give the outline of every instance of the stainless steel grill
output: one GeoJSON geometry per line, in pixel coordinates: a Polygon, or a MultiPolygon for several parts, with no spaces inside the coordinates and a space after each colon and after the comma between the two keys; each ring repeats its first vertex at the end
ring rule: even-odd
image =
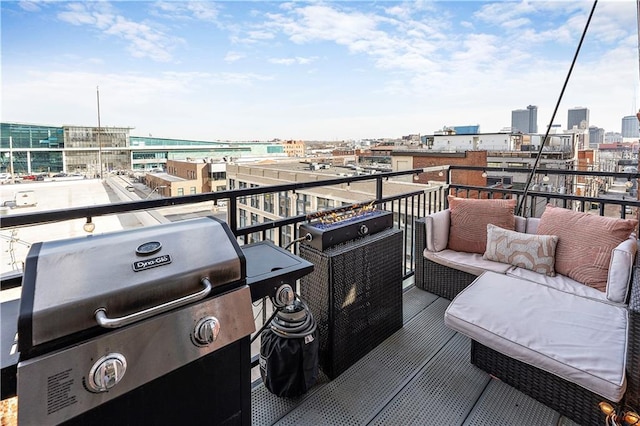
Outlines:
{"type": "Polygon", "coordinates": [[[171,224],[55,242],[40,243],[33,246],[26,261],[18,323],[18,348],[20,352],[17,386],[19,405],[18,421],[21,425],[69,423],[84,424],[175,424],[179,423],[250,424],[250,334],[255,331],[250,290],[246,282],[245,257],[226,224],[213,218],[201,218],[171,224]]]}

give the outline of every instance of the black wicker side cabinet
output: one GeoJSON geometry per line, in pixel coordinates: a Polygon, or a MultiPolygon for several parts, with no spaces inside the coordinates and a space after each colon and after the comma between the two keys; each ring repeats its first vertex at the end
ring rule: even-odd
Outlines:
{"type": "Polygon", "coordinates": [[[318,324],[319,334],[319,363],[323,371],[330,379],[334,379],[402,326],[402,257],[403,231],[395,229],[390,229],[341,244],[322,251],[306,245],[300,244],[300,256],[316,265],[314,271],[300,280],[300,295],[308,305],[318,324]]]}

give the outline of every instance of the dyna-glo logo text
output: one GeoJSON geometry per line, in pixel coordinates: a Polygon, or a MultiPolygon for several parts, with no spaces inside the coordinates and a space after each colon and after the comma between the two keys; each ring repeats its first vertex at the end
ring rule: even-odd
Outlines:
{"type": "Polygon", "coordinates": [[[171,257],[168,255],[163,255],[155,258],[137,261],[133,263],[133,268],[136,272],[148,269],[159,266],[167,265],[167,264],[171,263],[171,257]]]}

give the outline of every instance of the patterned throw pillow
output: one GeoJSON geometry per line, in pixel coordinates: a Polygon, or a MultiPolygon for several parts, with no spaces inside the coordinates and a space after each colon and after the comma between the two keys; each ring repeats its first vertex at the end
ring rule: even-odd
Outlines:
{"type": "Polygon", "coordinates": [[[487,246],[483,258],[486,259],[509,264],[551,276],[555,276],[555,254],[558,237],[553,235],[539,235],[522,233],[506,230],[491,224],[487,225],[487,246]]]}
{"type": "Polygon", "coordinates": [[[623,219],[600,216],[553,206],[547,205],[541,217],[537,234],[556,235],[560,238],[557,244],[555,269],[557,273],[564,275],[589,286],[605,292],[607,284],[608,270],[613,249],[629,238],[630,234],[636,229],[638,221],[634,219],[623,219]]]}
{"type": "Polygon", "coordinates": [[[448,200],[450,212],[450,225],[448,243],[448,248],[455,251],[483,254],[486,250],[487,232],[487,224],[493,224],[505,229],[515,230],[515,219],[514,212],[516,203],[516,199],[471,199],[448,196],[448,200]]]}

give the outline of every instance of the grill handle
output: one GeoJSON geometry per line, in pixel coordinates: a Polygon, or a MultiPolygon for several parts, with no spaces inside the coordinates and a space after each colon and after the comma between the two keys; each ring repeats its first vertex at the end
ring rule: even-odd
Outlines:
{"type": "Polygon", "coordinates": [[[102,307],[97,309],[95,313],[95,318],[98,324],[105,328],[119,328],[141,320],[170,310],[190,303],[204,298],[211,292],[212,286],[208,278],[206,277],[201,279],[201,283],[205,288],[192,294],[137,312],[118,318],[107,318],[106,308],[102,307]]]}

